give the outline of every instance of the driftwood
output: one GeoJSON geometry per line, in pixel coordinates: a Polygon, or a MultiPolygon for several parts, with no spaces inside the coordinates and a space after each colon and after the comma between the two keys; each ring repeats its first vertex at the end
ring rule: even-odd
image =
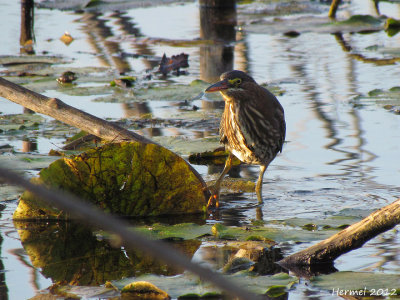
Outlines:
{"type": "Polygon", "coordinates": [[[314,245],[306,249],[289,256],[279,261],[279,264],[284,267],[290,269],[298,269],[299,266],[315,266],[318,264],[323,264],[328,265],[332,264],[335,259],[341,255],[355,249],[359,248],[366,242],[380,234],[394,227],[400,223],[400,198],[394,202],[372,213],[367,217],[360,221],[350,226],[329,238],[314,245]]]}
{"type": "MultiPolygon", "coordinates": [[[[145,144],[156,144],[156,143],[140,135],[119,126],[114,123],[108,122],[102,119],[68,105],[56,98],[50,98],[32,91],[23,87],[6,80],[0,77],[0,96],[25,107],[33,111],[50,116],[60,121],[80,129],[96,136],[102,139],[113,142],[132,141],[136,141],[145,144]]],[[[206,184],[199,173],[188,163],[189,168],[198,179],[202,185],[206,194],[207,188],[206,184]]]]}

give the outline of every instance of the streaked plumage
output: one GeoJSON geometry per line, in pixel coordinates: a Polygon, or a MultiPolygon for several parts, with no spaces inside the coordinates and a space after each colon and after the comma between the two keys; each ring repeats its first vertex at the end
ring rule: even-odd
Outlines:
{"type": "MultiPolygon", "coordinates": [[[[257,182],[256,189],[257,195],[261,202],[261,187],[264,172],[270,163],[282,149],[285,138],[286,127],[283,108],[275,96],[270,92],[256,83],[253,78],[241,71],[234,70],[221,75],[221,81],[209,87],[205,92],[211,92],[220,91],[225,101],[225,106],[220,125],[220,140],[230,152],[243,162],[250,164],[260,164],[260,174],[257,182]]],[[[231,168],[229,157],[224,169],[215,186],[214,197],[218,202],[219,186],[224,176],[231,168]]]]}

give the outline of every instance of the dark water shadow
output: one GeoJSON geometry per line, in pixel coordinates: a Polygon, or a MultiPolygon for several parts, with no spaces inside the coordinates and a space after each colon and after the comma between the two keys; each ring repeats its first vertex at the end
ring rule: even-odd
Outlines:
{"type": "Polygon", "coordinates": [[[34,29],[34,0],[21,0],[21,20],[20,43],[20,47],[21,45],[20,52],[22,54],[35,54],[34,47],[33,49],[33,44],[35,40],[34,29]]]}

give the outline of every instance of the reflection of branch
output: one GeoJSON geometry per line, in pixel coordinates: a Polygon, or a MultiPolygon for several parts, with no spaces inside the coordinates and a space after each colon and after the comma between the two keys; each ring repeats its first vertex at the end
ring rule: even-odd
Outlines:
{"type": "MultiPolygon", "coordinates": [[[[293,68],[296,78],[303,78],[304,82],[301,87],[303,91],[307,93],[313,102],[313,110],[319,119],[323,122],[323,126],[327,131],[327,138],[333,141],[325,145],[325,148],[331,149],[339,153],[344,155],[344,157],[340,159],[336,159],[332,162],[327,162],[328,165],[336,165],[346,161],[354,161],[354,163],[346,165],[345,166],[346,173],[342,175],[348,175],[352,173],[354,169],[358,169],[360,165],[360,162],[367,162],[377,157],[372,153],[362,148],[365,143],[362,137],[363,132],[360,125],[361,121],[355,110],[348,112],[354,121],[356,134],[354,135],[359,144],[356,146],[357,152],[352,152],[345,149],[342,149],[338,146],[343,143],[343,138],[339,137],[338,130],[337,121],[328,115],[323,108],[325,104],[319,100],[317,89],[314,84],[315,81],[308,79],[305,66],[295,66],[293,68]],[[368,154],[369,159],[362,155],[364,153],[368,154]]],[[[359,169],[359,174],[360,172],[364,178],[368,173],[366,169],[359,169]]],[[[351,75],[348,82],[351,82],[353,77],[351,75]]],[[[331,78],[328,73],[328,78],[331,78]]]]}
{"type": "Polygon", "coordinates": [[[88,41],[93,47],[97,53],[102,54],[102,59],[106,59],[105,64],[108,65],[113,64],[121,75],[122,74],[130,71],[130,66],[128,62],[124,60],[124,58],[117,56],[121,51],[120,45],[116,42],[108,40],[109,37],[113,36],[112,30],[107,26],[106,21],[100,18],[101,15],[97,13],[86,13],[80,20],[87,25],[83,27],[83,31],[88,35],[88,41]]]}
{"type": "MultiPolygon", "coordinates": [[[[126,37],[133,36],[132,42],[132,46],[136,49],[136,53],[132,55],[138,57],[144,57],[143,62],[148,69],[152,69],[156,67],[159,63],[159,59],[154,59],[154,51],[150,48],[148,44],[147,39],[141,39],[143,35],[138,27],[136,23],[132,22],[132,17],[126,16],[124,12],[116,12],[112,14],[112,17],[116,19],[116,24],[120,26],[120,29],[126,37]]],[[[120,54],[123,55],[123,53],[120,54]]]]}
{"type": "Polygon", "coordinates": [[[398,248],[390,248],[388,249],[386,245],[391,244],[395,245],[396,241],[394,237],[393,236],[389,238],[382,237],[378,242],[377,248],[381,250],[372,256],[379,258],[380,260],[374,264],[362,271],[368,271],[366,272],[372,271],[377,269],[382,270],[385,266],[385,265],[393,262],[397,262],[398,264],[397,257],[397,252],[398,248]]]}
{"type": "Polygon", "coordinates": [[[361,54],[353,53],[351,53],[352,48],[349,44],[349,43],[344,40],[343,35],[343,34],[339,32],[340,33],[334,33],[335,38],[339,44],[342,48],[344,52],[348,52],[350,57],[366,63],[373,63],[377,65],[390,65],[394,64],[398,61],[400,61],[400,58],[392,58],[384,59],[386,58],[381,59],[375,58],[368,58],[361,54]]]}
{"type": "MultiPolygon", "coordinates": [[[[295,77],[304,79],[305,83],[301,86],[304,91],[309,94],[310,97],[313,101],[313,108],[318,118],[323,122],[325,130],[327,130],[328,138],[333,141],[324,147],[329,149],[333,149],[348,156],[344,160],[352,159],[351,156],[353,154],[340,149],[333,147],[342,143],[342,140],[338,136],[335,124],[334,122],[323,109],[323,103],[318,100],[318,96],[317,89],[314,85],[312,80],[308,80],[308,76],[306,74],[304,66],[296,66],[292,68],[296,75],[295,77]]],[[[334,164],[339,163],[335,159],[334,164]]]]}

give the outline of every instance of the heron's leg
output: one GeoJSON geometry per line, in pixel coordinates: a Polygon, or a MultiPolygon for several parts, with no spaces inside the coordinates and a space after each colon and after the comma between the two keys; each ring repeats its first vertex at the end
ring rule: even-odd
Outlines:
{"type": "Polygon", "coordinates": [[[265,172],[267,168],[267,166],[263,165],[261,165],[260,168],[259,176],[257,181],[255,190],[257,195],[258,201],[260,203],[262,203],[263,202],[262,197],[262,189],[263,177],[265,172]]]}
{"type": "Polygon", "coordinates": [[[232,162],[233,156],[230,152],[229,155],[225,163],[224,169],[213,186],[210,187],[211,196],[210,197],[207,204],[207,208],[212,205],[212,204],[215,198],[215,205],[217,209],[219,206],[219,202],[220,186],[226,174],[228,173],[232,166],[232,162]]]}

